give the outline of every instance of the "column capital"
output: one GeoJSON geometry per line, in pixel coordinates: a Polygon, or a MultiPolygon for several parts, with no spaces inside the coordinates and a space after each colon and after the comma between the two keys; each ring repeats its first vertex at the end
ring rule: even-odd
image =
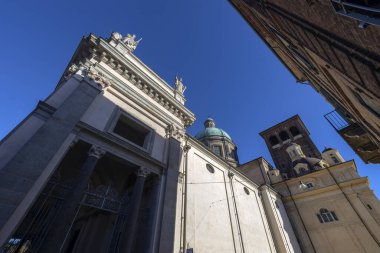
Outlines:
{"type": "Polygon", "coordinates": [[[102,158],[105,155],[106,151],[102,148],[98,146],[94,145],[90,148],[90,149],[88,153],[89,156],[92,156],[98,159],[102,158]]]}
{"type": "Polygon", "coordinates": [[[149,169],[148,171],[148,169],[144,167],[141,167],[137,170],[136,175],[137,173],[137,177],[146,177],[151,173],[149,169]]]}
{"type": "Polygon", "coordinates": [[[191,146],[187,144],[183,146],[183,150],[185,153],[189,153],[188,152],[191,148],[191,146]]]}

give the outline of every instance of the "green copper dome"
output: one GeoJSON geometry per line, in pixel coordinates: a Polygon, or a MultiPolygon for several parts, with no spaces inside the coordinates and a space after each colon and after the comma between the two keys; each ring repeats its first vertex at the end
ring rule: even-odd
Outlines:
{"type": "Polygon", "coordinates": [[[206,137],[210,137],[215,136],[224,137],[231,141],[233,141],[232,140],[228,133],[227,134],[224,130],[215,127],[215,123],[213,119],[209,118],[205,121],[204,126],[205,124],[205,129],[199,132],[195,135],[195,138],[200,140],[206,137]]]}

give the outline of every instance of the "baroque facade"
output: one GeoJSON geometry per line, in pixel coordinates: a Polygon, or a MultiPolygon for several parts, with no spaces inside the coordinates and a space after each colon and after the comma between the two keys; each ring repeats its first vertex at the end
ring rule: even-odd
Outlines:
{"type": "Polygon", "coordinates": [[[194,122],[195,116],[185,105],[185,85],[178,75],[172,88],[132,53],[140,42],[134,35],[123,36],[113,32],[111,37],[106,39],[91,34],[83,38],[53,93],[43,101],[12,131],[0,142],[0,253],[61,252],[158,252],[162,253],[175,252],[290,252],[380,252],[380,203],[369,187],[367,178],[358,176],[354,161],[345,162],[337,150],[327,149],[320,153],[309,137],[309,133],[300,118],[296,116],[261,133],[267,144],[279,169],[274,168],[262,157],[240,165],[237,153],[237,147],[230,135],[216,126],[215,120],[208,118],[204,124],[205,128],[193,137],[185,131],[194,122]]]}
{"type": "Polygon", "coordinates": [[[298,83],[310,85],[328,101],[336,110],[324,116],[341,136],[366,163],[380,163],[380,46],[380,5],[378,1],[356,0],[297,0],[291,1],[269,0],[229,0],[273,52],[295,77],[298,83]]]}

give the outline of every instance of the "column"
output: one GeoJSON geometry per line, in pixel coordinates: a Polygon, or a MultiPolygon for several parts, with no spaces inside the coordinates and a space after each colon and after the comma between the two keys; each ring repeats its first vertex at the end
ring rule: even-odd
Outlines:
{"type": "Polygon", "coordinates": [[[41,252],[48,252],[46,253],[55,252],[61,252],[68,235],[75,215],[80,201],[87,186],[87,184],[92,173],[95,168],[98,161],[105,153],[103,149],[97,146],[92,146],[88,152],[88,156],[85,162],[80,170],[79,174],[75,180],[73,189],[67,195],[62,206],[58,212],[57,217],[54,222],[50,226],[50,230],[45,240],[45,245],[41,248],[41,252]]]}
{"type": "Polygon", "coordinates": [[[140,205],[144,187],[145,181],[147,177],[150,173],[148,169],[141,167],[137,172],[137,177],[135,185],[133,191],[129,206],[131,206],[127,213],[125,229],[123,232],[124,237],[124,241],[121,242],[118,252],[128,253],[132,253],[133,248],[133,243],[135,236],[140,205]]]}
{"type": "Polygon", "coordinates": [[[159,233],[158,229],[160,208],[161,180],[161,175],[155,175],[155,176],[151,191],[152,198],[150,201],[150,203],[152,211],[150,215],[149,220],[151,220],[150,233],[148,236],[149,247],[146,247],[145,251],[143,252],[150,253],[155,252],[155,248],[157,244],[156,241],[160,240],[159,239],[158,237],[159,233]]]}

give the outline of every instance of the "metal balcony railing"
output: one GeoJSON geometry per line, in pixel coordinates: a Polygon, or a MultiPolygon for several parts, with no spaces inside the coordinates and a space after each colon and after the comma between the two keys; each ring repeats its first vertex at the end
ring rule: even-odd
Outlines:
{"type": "Polygon", "coordinates": [[[351,124],[336,110],[335,110],[331,112],[324,115],[324,116],[327,120],[334,128],[337,131],[339,131],[349,126],[351,124]]]}
{"type": "Polygon", "coordinates": [[[331,0],[333,6],[335,10],[338,14],[352,18],[357,20],[361,22],[360,27],[364,27],[365,24],[370,24],[380,26],[380,5],[377,1],[369,0],[357,1],[359,0],[331,0]]]}

